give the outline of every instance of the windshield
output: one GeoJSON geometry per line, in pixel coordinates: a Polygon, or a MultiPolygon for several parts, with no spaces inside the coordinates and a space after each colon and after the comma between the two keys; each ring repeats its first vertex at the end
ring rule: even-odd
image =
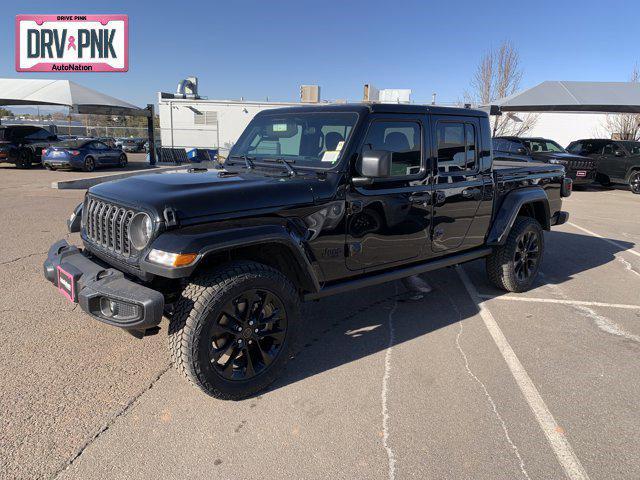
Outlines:
{"type": "Polygon", "coordinates": [[[237,157],[246,156],[257,162],[265,160],[281,158],[300,167],[330,168],[338,163],[344,146],[348,140],[358,118],[357,113],[316,112],[305,113],[265,114],[253,119],[232,149],[229,156],[234,163],[238,163],[237,157]]]}
{"type": "Polygon", "coordinates": [[[555,142],[550,140],[540,139],[529,139],[527,140],[523,140],[524,143],[531,152],[560,152],[562,153],[566,151],[559,145],[555,142]]]}
{"type": "Polygon", "coordinates": [[[630,141],[623,141],[621,142],[620,142],[625,148],[630,155],[640,155],[640,142],[630,141]]]}

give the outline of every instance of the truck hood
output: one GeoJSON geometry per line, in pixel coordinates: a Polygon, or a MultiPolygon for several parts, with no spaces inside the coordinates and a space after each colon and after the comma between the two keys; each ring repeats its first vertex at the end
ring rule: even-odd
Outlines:
{"type": "Polygon", "coordinates": [[[222,214],[233,217],[238,217],[259,212],[277,211],[282,207],[310,205],[314,203],[314,188],[320,181],[313,172],[291,177],[273,176],[250,172],[243,172],[236,174],[215,170],[204,172],[194,172],[185,170],[172,173],[146,174],[100,184],[90,188],[89,193],[118,204],[155,210],[160,218],[165,208],[172,207],[180,221],[191,219],[198,221],[215,220],[217,215],[222,214]]]}

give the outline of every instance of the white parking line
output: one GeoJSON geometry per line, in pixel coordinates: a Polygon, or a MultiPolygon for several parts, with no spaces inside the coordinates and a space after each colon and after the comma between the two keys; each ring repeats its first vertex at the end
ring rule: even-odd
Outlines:
{"type": "Polygon", "coordinates": [[[532,297],[518,297],[506,295],[499,296],[501,295],[478,294],[479,297],[485,299],[493,299],[506,301],[527,302],[552,303],[557,304],[564,304],[574,306],[584,306],[605,307],[625,309],[640,310],[640,305],[622,304],[607,303],[603,302],[585,301],[562,299],[555,299],[532,297]]]}
{"type": "Polygon", "coordinates": [[[592,236],[599,238],[612,245],[625,251],[633,254],[640,257],[640,252],[634,250],[630,248],[627,248],[622,244],[613,240],[603,237],[603,236],[575,224],[571,222],[567,222],[567,224],[573,226],[573,227],[582,231],[592,236]]]}
{"type": "Polygon", "coordinates": [[[388,462],[388,476],[389,480],[395,480],[395,455],[389,444],[389,423],[388,400],[389,383],[391,372],[391,359],[392,351],[395,341],[395,330],[393,322],[393,317],[398,305],[397,298],[398,288],[396,283],[395,287],[396,291],[396,295],[393,306],[389,313],[388,317],[389,339],[387,348],[385,353],[384,370],[381,395],[382,410],[383,446],[387,454],[388,462]]]}
{"type": "Polygon", "coordinates": [[[479,307],[479,314],[506,362],[517,384],[545,435],[559,462],[568,478],[572,480],[589,479],[588,475],[581,464],[568,441],[561,432],[562,432],[531,379],[519,360],[491,313],[481,299],[475,287],[471,282],[463,268],[457,265],[457,271],[466,289],[472,300],[479,307]]]}

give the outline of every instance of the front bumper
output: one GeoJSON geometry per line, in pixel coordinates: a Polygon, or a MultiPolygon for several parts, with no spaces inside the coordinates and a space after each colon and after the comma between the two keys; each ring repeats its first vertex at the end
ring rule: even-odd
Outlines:
{"type": "Polygon", "coordinates": [[[595,180],[596,174],[596,170],[576,169],[578,170],[568,169],[567,172],[567,176],[573,180],[573,185],[585,185],[593,183],[595,180]],[[578,171],[587,173],[583,176],[578,176],[578,171]]]}
{"type": "Polygon", "coordinates": [[[84,311],[96,319],[108,324],[130,330],[142,331],[158,325],[162,319],[164,308],[164,296],[159,292],[127,279],[122,272],[99,263],[90,258],[82,251],[76,247],[68,244],[64,239],[51,246],[44,267],[44,277],[58,288],[58,267],[73,274],[75,282],[74,296],[71,300],[76,301],[84,311]],[[115,309],[110,310],[104,305],[116,305],[115,309]]]}

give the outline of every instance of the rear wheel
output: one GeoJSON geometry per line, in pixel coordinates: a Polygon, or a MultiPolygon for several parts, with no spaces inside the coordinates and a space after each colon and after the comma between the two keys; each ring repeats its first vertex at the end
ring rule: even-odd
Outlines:
{"type": "Polygon", "coordinates": [[[634,171],[636,172],[632,172],[629,178],[629,182],[630,190],[635,194],[640,194],[640,171],[634,171]]]}
{"type": "Polygon", "coordinates": [[[489,278],[498,288],[512,292],[523,292],[530,288],[536,277],[542,261],[544,246],[544,240],[542,228],[535,219],[528,217],[518,217],[515,222],[504,245],[496,247],[491,255],[486,259],[486,267],[489,278]]]}
{"type": "Polygon", "coordinates": [[[265,388],[279,376],[295,349],[301,330],[298,314],[299,308],[299,296],[291,283],[282,273],[265,265],[253,262],[236,262],[194,278],[187,286],[175,307],[169,330],[169,347],[174,365],[193,383],[209,395],[224,399],[242,399],[265,388]]]}
{"type": "Polygon", "coordinates": [[[21,148],[18,153],[18,156],[16,162],[16,167],[21,168],[27,169],[31,167],[33,162],[33,152],[28,148],[21,148]]]}
{"type": "Polygon", "coordinates": [[[87,156],[84,162],[83,169],[83,170],[87,172],[92,172],[94,171],[96,166],[95,161],[93,157],[87,156]]]}

